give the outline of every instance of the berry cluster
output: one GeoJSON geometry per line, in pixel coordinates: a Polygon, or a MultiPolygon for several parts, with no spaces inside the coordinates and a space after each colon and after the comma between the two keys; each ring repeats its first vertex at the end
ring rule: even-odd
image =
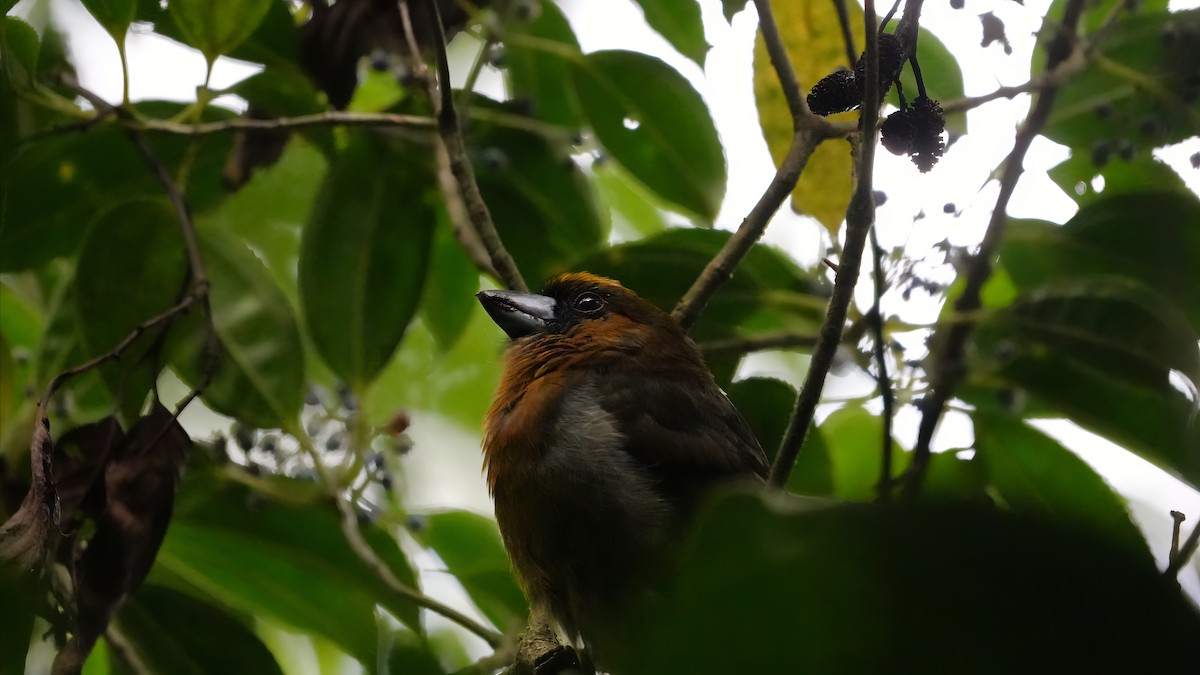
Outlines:
{"type": "MultiPolygon", "coordinates": [[[[816,114],[826,116],[852,110],[861,106],[865,93],[865,52],[858,60],[853,70],[839,70],[827,76],[814,85],[807,98],[809,107],[816,114]]],[[[903,64],[904,46],[900,39],[893,34],[881,33],[879,37],[879,77],[880,97],[885,96],[891,85],[898,77],[903,64]]]]}
{"type": "Polygon", "coordinates": [[[908,154],[921,172],[929,172],[944,153],[945,145],[942,136],[945,124],[943,110],[938,102],[925,96],[920,96],[913,100],[911,106],[890,114],[881,126],[882,145],[895,155],[908,154]]]}

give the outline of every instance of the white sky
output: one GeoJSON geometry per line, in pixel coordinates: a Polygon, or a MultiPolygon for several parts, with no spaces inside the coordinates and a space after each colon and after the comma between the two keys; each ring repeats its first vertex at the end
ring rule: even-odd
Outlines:
{"type": "MultiPolygon", "coordinates": [[[[751,56],[756,22],[752,6],[727,25],[718,0],[702,1],[707,39],[713,45],[704,70],[678,53],[644,24],[639,9],[628,0],[561,0],[585,51],[625,47],[661,57],[688,77],[708,102],[726,149],[730,179],[717,227],[735,229],[775,172],[758,125],[752,86],[751,56]]],[[[919,174],[907,158],[877,152],[876,185],[889,196],[877,214],[879,238],[886,250],[902,244],[914,258],[948,236],[954,245],[972,245],[980,240],[998,190],[987,176],[1009,151],[1016,126],[1028,110],[1030,96],[993,102],[969,113],[968,127],[973,131],[954,144],[931,174],[919,174]],[[942,214],[946,202],[958,206],[958,217],[942,214]],[[913,216],[922,209],[927,217],[914,223],[913,216]]],[[[921,24],[934,32],[965,64],[965,94],[977,95],[1028,80],[1032,37],[1050,0],[970,0],[964,10],[953,11],[944,3],[927,3],[921,24]],[[982,50],[979,15],[991,10],[1004,21],[1014,52],[1008,57],[998,44],[982,50]]],[[[1162,565],[1171,528],[1169,509],[1189,514],[1188,528],[1200,521],[1200,493],[1124,450],[1063,420],[1036,424],[1060,440],[1100,471],[1115,489],[1126,496],[1162,565]]],[[[425,416],[411,430],[418,447],[409,471],[410,499],[417,506],[463,507],[490,513],[491,506],[478,475],[478,436],[425,416]],[[421,454],[420,447],[438,447],[440,452],[421,454]]],[[[133,98],[192,100],[206,73],[200,53],[156,35],[134,31],[127,40],[133,98]]],[[[81,83],[110,101],[120,99],[122,85],[117,51],[112,41],[76,1],[52,0],[54,16],[67,30],[81,83]]],[[[1068,156],[1066,148],[1039,137],[1030,150],[1009,214],[1065,222],[1075,211],[1075,205],[1044,172],[1068,156]]],[[[785,208],[764,237],[807,266],[825,256],[820,227],[810,219],[794,215],[785,208]]],[[[741,374],[769,374],[800,384],[796,359],[765,355],[749,359],[741,374]]],[[[1191,189],[1200,193],[1200,171],[1185,169],[1188,156],[1200,150],[1200,139],[1194,138],[1155,154],[1177,168],[1191,189]]],[[[962,413],[949,413],[938,435],[937,447],[963,447],[971,441],[969,420],[962,413]]],[[[863,375],[831,378],[826,398],[858,396],[873,390],[873,381],[863,375]]],[[[224,88],[257,71],[253,66],[223,58],[215,65],[211,85],[224,88]]],[[[911,448],[919,416],[910,408],[898,413],[895,430],[901,443],[911,448]]],[[[935,303],[910,303],[903,308],[906,318],[930,322],[937,314],[935,303]]],[[[1192,597],[1200,597],[1200,562],[1180,576],[1192,597]]],[[[494,94],[503,90],[497,72],[483,76],[479,88],[494,94]]],[[[32,0],[22,0],[14,12],[39,22],[32,0]]],[[[1200,0],[1174,0],[1171,9],[1195,8],[1200,0]]],[[[470,47],[464,39],[452,51],[469,61],[470,47]]],[[[870,303],[870,283],[860,286],[859,303],[870,303]]],[[[461,81],[466,65],[460,62],[456,77],[461,81]]]]}

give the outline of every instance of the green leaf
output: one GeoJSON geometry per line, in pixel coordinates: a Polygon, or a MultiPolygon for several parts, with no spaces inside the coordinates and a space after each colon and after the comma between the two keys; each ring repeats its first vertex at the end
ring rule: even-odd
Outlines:
{"type": "Polygon", "coordinates": [[[4,611],[0,613],[0,631],[5,637],[0,643],[0,670],[4,673],[26,673],[26,659],[34,627],[35,613],[42,602],[38,595],[36,587],[29,577],[18,573],[8,564],[0,568],[0,606],[4,607],[4,611]]]}
{"type": "MultiPolygon", "coordinates": [[[[180,299],[187,277],[187,260],[176,217],[164,200],[130,202],[101,214],[92,225],[82,247],[77,264],[74,293],[84,354],[88,358],[107,352],[141,324],[171,307],[180,299]]],[[[160,346],[166,326],[160,326],[148,331],[133,342],[120,358],[102,367],[101,374],[128,422],[137,417],[163,363],[163,356],[154,352],[160,346]]]]}
{"type": "MultiPolygon", "coordinates": [[[[929,97],[942,102],[959,99],[964,96],[964,83],[962,70],[958,60],[937,36],[922,27],[919,32],[918,43],[918,57],[923,78],[929,97]]],[[[946,129],[951,138],[967,133],[967,114],[963,112],[946,116],[946,129]]],[[[910,101],[917,96],[918,89],[911,67],[904,67],[901,72],[900,81],[906,96],[910,101]]],[[[893,87],[887,100],[898,106],[899,102],[897,90],[893,87]]]]}
{"type": "Polygon", "coordinates": [[[1171,301],[1187,315],[1194,331],[1200,333],[1200,275],[1193,274],[1200,266],[1200,228],[1193,226],[1200,221],[1200,202],[1192,194],[1169,192],[1142,192],[1105,196],[1085,206],[1063,227],[1035,221],[1017,221],[1010,223],[1000,254],[1001,261],[1019,288],[1029,290],[1052,280],[1100,274],[1118,274],[1136,279],[1171,301]]]}
{"type": "MultiPolygon", "coordinates": [[[[698,342],[782,331],[813,332],[821,324],[826,304],[822,292],[803,271],[779,252],[760,243],[752,248],[738,271],[713,299],[690,335],[698,342]]],[[[727,232],[701,229],[671,229],[655,236],[611,248],[583,259],[571,267],[614,278],[665,310],[669,312],[731,235],[727,232]]]]}
{"type": "Polygon", "coordinates": [[[515,22],[509,27],[505,42],[506,69],[513,99],[526,99],[533,102],[536,117],[550,123],[569,128],[578,128],[582,123],[583,116],[578,98],[571,84],[571,63],[557,50],[565,50],[573,55],[581,55],[578,42],[565,16],[554,3],[541,3],[541,10],[536,19],[529,22],[515,22]],[[546,42],[553,43],[554,49],[546,48],[546,42]]]}
{"type": "Polygon", "coordinates": [[[122,606],[115,623],[128,648],[132,649],[138,660],[152,672],[185,675],[242,672],[268,675],[282,671],[272,654],[243,622],[207,603],[166,587],[147,584],[122,606]]]}
{"type": "MultiPolygon", "coordinates": [[[[751,377],[733,383],[725,389],[729,397],[750,425],[772,464],[777,453],[793,408],[797,393],[792,386],[780,380],[763,377],[751,377]]],[[[787,487],[790,492],[813,496],[833,495],[832,466],[826,441],[821,431],[814,426],[809,431],[804,446],[790,475],[787,487]]]]}
{"type": "Polygon", "coordinates": [[[496,113],[514,114],[511,104],[499,104],[482,97],[475,97],[471,105],[475,118],[467,131],[466,138],[479,187],[501,238],[516,261],[528,283],[535,286],[563,267],[570,259],[597,248],[606,239],[607,225],[589,182],[581,169],[570,157],[570,149],[565,142],[555,142],[540,134],[504,125],[504,119],[496,113]]]}
{"type": "MultiPolygon", "coordinates": [[[[878,495],[882,464],[883,424],[882,417],[872,414],[860,406],[848,406],[835,411],[818,426],[829,447],[828,451],[832,465],[833,493],[837,498],[854,501],[873,501],[878,495]]],[[[893,442],[892,479],[901,475],[907,465],[910,455],[893,442]]]]}
{"type": "Polygon", "coordinates": [[[710,47],[705,38],[699,3],[692,0],[635,0],[642,10],[648,24],[663,37],[678,51],[703,68],[710,47]]]}
{"type": "MultiPolygon", "coordinates": [[[[854,67],[846,62],[846,53],[834,2],[795,2],[791,0],[772,0],[771,5],[777,24],[786,27],[780,34],[800,84],[806,92],[821,79],[840,67],[854,67]]],[[[849,148],[841,141],[821,143],[813,153],[792,194],[791,205],[796,212],[812,216],[836,239],[850,198],[852,160],[849,148]]],[[[793,139],[794,122],[760,32],[756,40],[754,56],[754,92],[762,130],[772,157],[777,165],[782,162],[793,139]]],[[[863,12],[856,2],[846,3],[855,44],[864,45],[863,12]]],[[[830,116],[830,121],[857,121],[857,112],[830,116]]]]}
{"type": "MultiPolygon", "coordinates": [[[[258,428],[274,428],[286,426],[295,420],[302,406],[305,384],[300,334],[292,307],[261,261],[242,243],[217,230],[202,231],[200,242],[201,253],[211,285],[210,300],[218,347],[214,372],[202,395],[206,403],[216,411],[258,428]]],[[[179,325],[181,345],[174,362],[184,380],[193,386],[201,384],[206,365],[207,327],[197,314],[179,325]]]]}
{"type": "Polygon", "coordinates": [[[1189,36],[1200,32],[1200,9],[1174,12],[1142,10],[1120,21],[1099,39],[1098,55],[1083,72],[1069,79],[1058,91],[1055,104],[1043,133],[1053,141],[1089,152],[1098,143],[1127,144],[1141,154],[1148,154],[1150,149],[1181,141],[1200,133],[1200,114],[1191,98],[1200,93],[1200,71],[1189,36]]]}
{"type": "Polygon", "coordinates": [[[371,382],[391,357],[416,312],[426,276],[435,218],[428,199],[427,173],[409,168],[413,158],[391,152],[379,136],[360,132],[331,165],[304,231],[299,264],[299,283],[308,332],[326,364],[358,392],[371,382]]]}
{"type": "Polygon", "coordinates": [[[200,50],[211,65],[218,56],[229,54],[255,32],[273,4],[273,0],[241,0],[237,2],[214,3],[207,0],[173,0],[169,6],[169,11],[187,43],[200,50]]]}
{"type": "Polygon", "coordinates": [[[82,0],[82,3],[88,11],[112,37],[117,43],[119,49],[123,50],[126,33],[134,18],[137,4],[135,0],[82,0]]]}
{"type": "Polygon", "coordinates": [[[982,462],[986,463],[989,485],[1009,508],[1017,512],[1093,533],[1109,539],[1133,556],[1139,556],[1150,566],[1154,562],[1145,539],[1131,519],[1125,503],[1088,464],[1053,439],[1016,418],[1005,415],[976,413],[975,418],[975,446],[982,462]]]}
{"type": "Polygon", "coordinates": [[[1073,151],[1071,157],[1048,171],[1050,178],[1069,196],[1082,207],[1102,199],[1108,199],[1115,195],[1140,192],[1159,192],[1172,191],[1187,193],[1187,188],[1177,172],[1148,153],[1138,154],[1130,162],[1117,156],[1113,144],[1102,141],[1105,148],[1099,156],[1107,158],[1101,167],[1096,165],[1092,152],[1082,149],[1073,151]],[[1098,176],[1103,179],[1103,190],[1097,191],[1093,184],[1098,176]]]}
{"type": "Polygon", "coordinates": [[[719,209],[726,187],[726,163],[712,118],[700,95],[682,75],[660,60],[643,54],[625,51],[599,51],[590,53],[573,65],[575,90],[596,136],[607,151],[649,189],[705,221],[712,222],[719,209]]]}
{"type": "Polygon", "coordinates": [[[463,586],[476,604],[492,623],[506,631],[522,627],[528,614],[528,605],[515,579],[496,524],[492,519],[466,511],[445,511],[425,515],[426,523],[416,535],[423,543],[433,549],[463,586]]]}
{"type": "Polygon", "coordinates": [[[302,231],[318,192],[327,167],[325,159],[313,145],[302,141],[289,142],[281,158],[273,165],[255,171],[249,182],[200,219],[202,226],[223,228],[233,236],[246,242],[266,264],[278,284],[291,299],[298,301],[297,270],[302,231]]]}
{"type": "Polygon", "coordinates": [[[1132,556],[1103,538],[977,505],[961,504],[900,508],[849,506],[814,508],[757,494],[732,496],[714,505],[701,521],[669,589],[649,597],[607,640],[597,639],[596,654],[610,654],[611,671],[631,675],[671,673],[708,674],[781,672],[838,673],[1190,672],[1195,656],[1176,647],[1200,632],[1200,617],[1182,593],[1142,556],[1132,556]]]}
{"type": "Polygon", "coordinates": [[[466,329],[476,305],[475,293],[479,290],[479,272],[453,234],[444,209],[439,209],[437,230],[430,263],[430,272],[421,301],[420,317],[436,339],[440,349],[447,350],[453,347],[466,329]]]}
{"type": "Polygon", "coordinates": [[[393,675],[442,675],[447,672],[440,662],[441,649],[436,654],[428,642],[410,631],[400,631],[394,636],[394,640],[388,649],[386,668],[380,668],[377,672],[393,675]]]}
{"type": "Polygon", "coordinates": [[[1117,377],[1136,382],[1156,383],[1166,379],[1168,371],[1176,369],[1200,384],[1200,352],[1197,348],[1197,337],[1180,311],[1139,281],[1124,276],[1098,276],[1052,282],[1026,292],[1011,305],[987,320],[985,330],[1003,333],[998,339],[1015,339],[1017,349],[1047,348],[1086,362],[1117,377]]]}
{"type": "MultiPolygon", "coordinates": [[[[392,592],[346,543],[335,508],[326,502],[304,506],[276,501],[213,474],[193,472],[183,484],[175,517],[158,556],[157,568],[150,579],[246,614],[262,616],[330,640],[365,665],[375,665],[377,648],[375,608],[378,603],[412,629],[419,629],[418,608],[392,592]]],[[[382,527],[370,526],[362,528],[365,539],[402,582],[415,587],[415,573],[395,542],[382,527]]],[[[299,490],[305,483],[292,479],[299,490]]]]}
{"type": "MultiPolygon", "coordinates": [[[[0,272],[36,268],[56,257],[74,255],[95,215],[117,205],[148,196],[161,197],[164,190],[123,130],[110,125],[79,134],[64,134],[24,144],[4,160],[0,176],[6,207],[0,213],[0,272]]],[[[182,186],[194,213],[202,214],[226,195],[220,172],[232,145],[230,134],[216,134],[198,140],[165,134],[146,138],[171,175],[178,175],[183,161],[190,161],[187,183],[182,186]]],[[[140,113],[154,118],[168,118],[184,107],[177,103],[143,102],[136,105],[140,113]]],[[[233,114],[210,105],[206,110],[205,120],[228,119],[233,114]]]]}
{"type": "Polygon", "coordinates": [[[665,216],[656,199],[617,164],[610,162],[604,162],[599,165],[593,164],[592,173],[595,183],[603,197],[601,202],[608,205],[614,226],[624,222],[639,235],[646,236],[657,234],[667,229],[668,225],[665,216]]]}
{"type": "Polygon", "coordinates": [[[4,280],[0,280],[0,335],[14,348],[24,348],[35,352],[43,329],[44,317],[32,298],[17,291],[4,280]]]}
{"type": "Polygon", "coordinates": [[[16,404],[19,399],[19,394],[17,386],[16,366],[10,349],[4,338],[0,335],[0,418],[6,417],[15,411],[16,404]]]}
{"type": "Polygon", "coordinates": [[[37,32],[27,23],[19,18],[5,16],[0,24],[0,53],[3,57],[3,64],[0,64],[0,71],[4,76],[4,80],[16,89],[31,88],[34,84],[34,75],[36,71],[39,45],[37,32]]]}
{"type": "MultiPolygon", "coordinates": [[[[267,1],[267,12],[252,34],[228,54],[232,57],[270,66],[294,68],[300,56],[298,30],[287,3],[267,1]]],[[[137,0],[138,5],[136,19],[153,25],[155,32],[177,41],[188,42],[175,19],[172,5],[161,5],[159,0],[137,0]]]]}
{"type": "Polygon", "coordinates": [[[733,17],[744,9],[750,0],[722,0],[723,11],[724,15],[728,22],[732,23],[733,17]]]}

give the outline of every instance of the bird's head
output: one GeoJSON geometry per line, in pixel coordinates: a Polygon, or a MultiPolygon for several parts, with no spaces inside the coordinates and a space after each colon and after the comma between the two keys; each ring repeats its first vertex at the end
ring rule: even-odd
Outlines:
{"type": "Polygon", "coordinates": [[[540,294],[498,290],[481,291],[477,296],[492,319],[519,345],[576,343],[591,350],[626,347],[634,350],[657,337],[670,342],[685,342],[683,331],[667,313],[614,280],[587,273],[579,272],[559,275],[549,281],[540,294]]]}

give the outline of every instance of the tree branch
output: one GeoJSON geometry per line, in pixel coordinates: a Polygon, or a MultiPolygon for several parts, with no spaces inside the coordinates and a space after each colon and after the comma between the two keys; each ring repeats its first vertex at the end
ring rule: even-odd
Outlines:
{"type": "Polygon", "coordinates": [[[761,30],[773,65],[784,92],[793,121],[793,137],[789,148],[774,177],[754,207],[720,251],[708,264],[673,310],[673,316],[686,331],[694,325],[712,298],[731,276],[734,270],[762,235],[771,219],[794,188],[812,153],[822,141],[842,135],[842,130],[821,117],[811,113],[789,60],[768,0],[755,0],[761,30]]]}
{"type": "MultiPolygon", "coordinates": [[[[826,378],[840,344],[848,310],[858,278],[865,242],[874,220],[873,171],[879,109],[881,104],[879,87],[867,85],[860,117],[861,132],[856,144],[855,165],[857,184],[847,209],[846,240],[843,250],[843,258],[836,274],[833,292],[804,383],[797,399],[768,480],[771,486],[781,488],[786,484],[812,422],[826,378]]],[[[878,33],[875,29],[876,19],[874,0],[867,0],[864,9],[864,23],[866,27],[865,74],[867,82],[878,82],[878,33]]]]}
{"type": "MultiPolygon", "coordinates": [[[[512,257],[504,246],[478,187],[462,135],[458,116],[455,112],[441,14],[437,1],[427,2],[430,15],[432,42],[436,58],[437,78],[425,77],[435,112],[438,134],[449,161],[449,170],[454,179],[470,222],[488,255],[499,280],[512,290],[527,291],[528,287],[512,257]]],[[[423,63],[414,33],[407,0],[400,0],[399,8],[409,48],[419,63],[423,63]]]]}
{"type": "Polygon", "coordinates": [[[883,267],[884,254],[873,226],[870,232],[870,241],[873,253],[874,269],[874,297],[872,310],[870,314],[870,324],[873,335],[873,351],[876,368],[876,380],[882,402],[882,438],[880,479],[877,487],[881,504],[891,502],[892,481],[893,451],[892,427],[894,414],[894,394],[887,367],[883,321],[880,305],[882,297],[886,290],[883,267]]]}
{"type": "Polygon", "coordinates": [[[1200,524],[1193,527],[1191,534],[1171,559],[1168,566],[1164,572],[1164,576],[1171,578],[1176,578],[1179,572],[1188,562],[1200,546],[1200,524]]]}
{"type": "Polygon", "coordinates": [[[780,333],[746,338],[734,338],[704,342],[699,345],[705,356],[709,358],[732,355],[740,355],[753,352],[777,349],[787,349],[812,348],[817,342],[817,336],[813,335],[790,333],[780,333]]]}
{"type": "Polygon", "coordinates": [[[858,58],[858,53],[855,48],[854,41],[847,8],[846,0],[832,0],[838,17],[839,26],[841,31],[847,59],[847,64],[849,68],[854,68],[858,58]]]}
{"type": "MultiPolygon", "coordinates": [[[[1007,207],[1023,169],[1023,162],[1029,148],[1044,126],[1053,108],[1058,89],[1051,86],[1041,92],[1018,132],[1012,150],[1006,159],[1000,182],[1000,190],[979,250],[967,263],[963,292],[954,304],[955,313],[969,313],[981,308],[981,291],[992,270],[992,262],[1002,241],[1007,219],[1007,207]]],[[[909,469],[905,479],[905,494],[912,499],[918,494],[931,458],[931,440],[946,405],[966,373],[964,357],[967,342],[973,331],[973,322],[958,322],[951,325],[935,344],[931,355],[930,394],[923,404],[923,413],[909,469]]],[[[1084,0],[1070,0],[1065,10],[1061,26],[1047,51],[1047,72],[1053,71],[1071,55],[1078,23],[1083,12],[1084,0]]]]}
{"type": "Polygon", "coordinates": [[[966,111],[995,100],[1003,98],[1012,98],[1023,93],[1037,92],[1061,86],[1084,70],[1091,61],[1090,50],[1076,49],[1061,63],[1056,67],[1040,74],[1026,82],[1019,85],[1001,87],[994,91],[984,95],[953,100],[942,104],[944,114],[949,115],[966,111]]]}

